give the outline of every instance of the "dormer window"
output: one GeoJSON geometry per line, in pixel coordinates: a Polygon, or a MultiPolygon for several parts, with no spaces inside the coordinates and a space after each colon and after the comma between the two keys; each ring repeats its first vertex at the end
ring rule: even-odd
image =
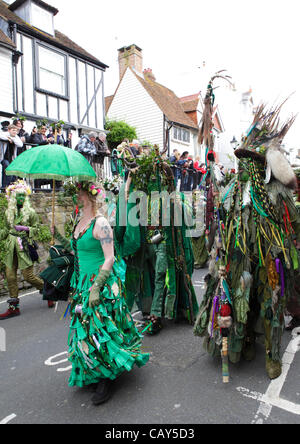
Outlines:
{"type": "Polygon", "coordinates": [[[32,3],[31,10],[31,21],[32,19],[31,25],[52,35],[54,35],[54,33],[53,14],[34,3],[32,3]]]}
{"type": "Polygon", "coordinates": [[[8,7],[13,12],[30,25],[42,31],[54,36],[54,17],[58,12],[58,10],[41,0],[17,0],[8,7]]]}

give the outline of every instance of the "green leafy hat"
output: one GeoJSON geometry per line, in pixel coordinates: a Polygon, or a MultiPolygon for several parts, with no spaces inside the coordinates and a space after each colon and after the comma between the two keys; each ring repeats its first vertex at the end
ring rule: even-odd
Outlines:
{"type": "Polygon", "coordinates": [[[43,127],[44,126],[48,127],[49,125],[49,123],[47,119],[40,119],[42,120],[38,120],[36,123],[37,128],[39,129],[43,127]]]}

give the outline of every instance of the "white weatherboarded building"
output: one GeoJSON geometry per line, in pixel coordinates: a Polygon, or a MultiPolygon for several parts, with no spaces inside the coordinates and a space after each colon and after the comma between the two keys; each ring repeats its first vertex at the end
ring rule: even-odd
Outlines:
{"type": "Polygon", "coordinates": [[[151,70],[147,69],[143,70],[142,50],[134,44],[130,46],[119,49],[120,81],[114,95],[106,98],[106,106],[107,118],[111,120],[121,120],[136,128],[138,138],[142,143],[146,141],[152,144],[157,144],[161,149],[167,146],[170,153],[176,148],[180,152],[188,151],[192,155],[197,154],[198,140],[198,126],[185,112],[179,98],[169,89],[157,82],[151,70]]]}

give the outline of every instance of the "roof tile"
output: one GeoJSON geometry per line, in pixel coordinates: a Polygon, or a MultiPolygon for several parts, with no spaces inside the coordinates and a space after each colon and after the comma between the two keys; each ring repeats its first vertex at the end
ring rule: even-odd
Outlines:
{"type": "Polygon", "coordinates": [[[146,80],[136,73],[133,69],[129,67],[136,77],[166,116],[170,121],[179,124],[198,130],[198,126],[194,122],[194,121],[187,116],[179,98],[178,98],[173,91],[162,85],[152,80],[146,80]]]}
{"type": "Polygon", "coordinates": [[[1,29],[0,31],[0,45],[3,44],[12,48],[14,48],[16,47],[12,40],[7,36],[6,35],[1,29]]]}

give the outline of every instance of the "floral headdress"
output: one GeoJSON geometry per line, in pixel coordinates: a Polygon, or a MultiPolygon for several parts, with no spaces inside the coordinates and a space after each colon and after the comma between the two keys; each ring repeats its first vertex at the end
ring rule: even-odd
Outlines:
{"type": "Polygon", "coordinates": [[[9,226],[13,226],[16,217],[18,212],[17,207],[17,200],[16,198],[17,194],[25,194],[26,198],[23,206],[21,210],[22,218],[22,223],[27,224],[33,211],[30,202],[29,197],[32,193],[31,188],[27,185],[25,181],[21,180],[18,180],[6,188],[6,197],[8,201],[8,207],[6,211],[6,215],[9,226]]]}
{"type": "Polygon", "coordinates": [[[15,182],[6,188],[6,196],[8,200],[12,195],[17,194],[25,194],[26,196],[30,196],[32,193],[31,188],[27,185],[25,181],[21,180],[17,180],[19,181],[15,182]]]}
{"type": "Polygon", "coordinates": [[[90,182],[79,182],[75,183],[70,180],[66,180],[63,185],[64,192],[64,196],[66,197],[70,197],[74,198],[78,193],[81,190],[88,192],[94,197],[102,197],[104,200],[106,197],[105,192],[102,185],[100,184],[94,184],[90,182]]]}
{"type": "Polygon", "coordinates": [[[100,186],[92,183],[86,182],[81,182],[76,184],[77,191],[83,190],[89,193],[94,197],[101,197],[105,199],[106,197],[103,188],[100,186]]]}

